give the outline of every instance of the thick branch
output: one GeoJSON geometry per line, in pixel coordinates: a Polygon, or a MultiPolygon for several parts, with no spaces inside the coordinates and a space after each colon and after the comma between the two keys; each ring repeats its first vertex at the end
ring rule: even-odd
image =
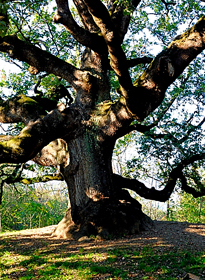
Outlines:
{"type": "Polygon", "coordinates": [[[108,6],[110,16],[111,14],[112,21],[118,33],[120,40],[121,44],[123,41],[124,37],[127,33],[131,17],[131,12],[137,7],[140,2],[140,0],[127,1],[124,4],[120,3],[121,1],[110,0],[108,6]],[[126,12],[129,10],[129,13],[126,12]]]}
{"type": "Polygon", "coordinates": [[[124,135],[131,132],[135,130],[139,132],[144,133],[149,131],[153,128],[156,127],[163,118],[166,113],[174,102],[180,93],[179,93],[173,97],[169,103],[164,106],[164,108],[160,109],[160,110],[156,119],[152,123],[148,125],[144,125],[140,123],[136,123],[125,127],[125,128],[122,129],[122,133],[121,136],[125,136],[124,135]]]}
{"type": "Polygon", "coordinates": [[[197,190],[193,188],[188,185],[187,180],[183,173],[181,172],[180,178],[182,186],[181,184],[182,191],[183,190],[187,193],[192,194],[194,198],[196,198],[201,197],[205,195],[205,189],[200,191],[197,191],[197,190]]]}
{"type": "Polygon", "coordinates": [[[76,7],[81,18],[83,24],[85,28],[91,32],[99,32],[99,29],[95,23],[85,4],[83,0],[73,0],[74,3],[76,7]]]}
{"type": "Polygon", "coordinates": [[[124,13],[124,6],[116,3],[116,1],[113,1],[111,0],[108,6],[109,8],[109,13],[111,16],[113,24],[114,24],[115,30],[117,30],[120,42],[121,43],[122,43],[126,34],[127,33],[131,17],[130,15],[124,13]]]}
{"type": "Polygon", "coordinates": [[[205,16],[201,16],[203,17],[190,29],[180,36],[176,37],[172,43],[153,60],[149,67],[134,84],[136,86],[136,90],[134,94],[130,96],[129,103],[130,110],[135,114],[142,120],[152,112],[156,107],[160,105],[164,97],[165,92],[171,83],[180,75],[193,59],[204,50],[205,46],[205,16]]]}
{"type": "Polygon", "coordinates": [[[127,60],[127,66],[130,68],[136,66],[140,64],[144,64],[151,63],[151,61],[154,59],[150,57],[143,57],[139,58],[131,59],[127,60]]]}
{"type": "Polygon", "coordinates": [[[115,174],[114,173],[114,178],[113,180],[115,185],[116,183],[118,187],[127,189],[131,190],[135,192],[142,197],[153,200],[164,202],[169,199],[170,196],[174,189],[176,183],[177,177],[175,176],[169,180],[164,189],[162,190],[156,190],[154,187],[150,188],[146,187],[143,183],[135,179],[131,179],[125,178],[119,175],[115,174]]]}
{"type": "Polygon", "coordinates": [[[8,53],[10,57],[23,61],[34,67],[39,71],[45,71],[48,73],[52,73],[63,78],[69,82],[73,88],[77,89],[83,87],[83,80],[84,72],[76,68],[72,65],[39,48],[17,38],[17,36],[7,36],[3,38],[0,37],[0,51],[8,53]]]}
{"type": "Polygon", "coordinates": [[[60,167],[62,164],[65,168],[65,166],[69,165],[70,159],[68,150],[66,142],[62,139],[57,139],[51,142],[40,151],[32,160],[38,164],[45,166],[49,166],[60,167]]]}
{"type": "Polygon", "coordinates": [[[107,45],[110,56],[110,64],[112,68],[118,76],[121,89],[121,94],[126,98],[128,97],[128,93],[132,88],[132,82],[129,73],[126,60],[126,57],[121,47],[120,39],[117,31],[116,31],[108,11],[101,1],[97,0],[96,1],[88,0],[84,0],[84,1],[93,17],[95,22],[100,29],[103,37],[107,45]]]}
{"type": "MultiPolygon", "coordinates": [[[[183,168],[192,163],[198,160],[204,159],[205,157],[205,153],[201,153],[203,154],[194,155],[191,157],[187,159],[182,160],[178,165],[177,167],[173,168],[173,169],[170,173],[169,177],[165,186],[163,190],[156,190],[153,186],[152,188],[148,188],[141,182],[137,180],[133,179],[123,178],[122,176],[115,174],[114,173],[113,178],[114,184],[115,184],[120,188],[126,188],[134,191],[139,195],[147,199],[150,199],[158,201],[164,202],[168,200],[174,189],[177,181],[177,179],[181,179],[182,173],[183,168]]],[[[189,189],[184,185],[183,184],[183,188],[187,189],[190,194],[190,189],[189,189]]],[[[204,195],[204,192],[202,192],[202,195],[204,195]]]]}
{"type": "Polygon", "coordinates": [[[72,15],[69,8],[68,4],[68,0],[56,0],[56,2],[58,9],[53,19],[55,23],[60,23],[64,25],[65,27],[79,43],[92,49],[98,52],[102,52],[105,46],[103,38],[97,35],[99,34],[95,33],[91,33],[87,30],[84,29],[77,24],[72,15]]]}
{"type": "Polygon", "coordinates": [[[46,98],[42,98],[43,102],[38,102],[32,98],[26,96],[22,94],[21,94],[5,101],[0,101],[0,122],[3,123],[13,123],[22,122],[26,125],[29,121],[38,119],[40,116],[44,116],[47,114],[45,110],[49,111],[55,108],[57,104],[46,98]]]}
{"type": "Polygon", "coordinates": [[[74,134],[80,125],[81,116],[78,111],[69,109],[67,109],[62,112],[55,110],[51,113],[46,116],[42,119],[38,119],[37,121],[28,123],[28,126],[23,129],[20,134],[7,141],[0,142],[0,162],[25,162],[32,158],[45,146],[50,142],[58,138],[62,138],[67,132],[66,136],[68,139],[74,137],[74,134]]]}

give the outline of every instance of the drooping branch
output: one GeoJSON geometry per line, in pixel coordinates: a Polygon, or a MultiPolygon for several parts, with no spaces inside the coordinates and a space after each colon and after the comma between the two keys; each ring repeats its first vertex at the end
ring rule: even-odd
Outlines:
{"type": "Polygon", "coordinates": [[[77,110],[71,109],[66,109],[61,112],[57,109],[46,115],[43,119],[39,119],[34,122],[30,122],[20,133],[20,134],[7,141],[0,142],[0,162],[25,162],[32,158],[45,146],[49,143],[57,138],[61,138],[66,135],[67,139],[74,137],[74,134],[79,127],[80,126],[81,116],[77,110]]]}
{"type": "MultiPolygon", "coordinates": [[[[42,94],[41,90],[40,92],[38,88],[39,87],[43,78],[47,76],[47,74],[43,74],[45,75],[39,75],[38,80],[34,88],[34,93],[37,94],[42,94]]],[[[34,75],[38,74],[34,72],[33,74],[31,71],[31,69],[29,72],[34,75]]],[[[28,68],[32,68],[34,67],[30,67],[28,68]]]]}
{"type": "Polygon", "coordinates": [[[23,170],[24,164],[1,164],[0,167],[1,180],[0,178],[1,185],[1,194],[0,203],[1,205],[1,201],[3,193],[3,189],[4,183],[10,184],[16,182],[14,181],[18,182],[18,180],[20,180],[23,170]]]}
{"type": "Polygon", "coordinates": [[[169,199],[170,196],[174,189],[177,180],[176,176],[170,178],[172,179],[168,181],[168,182],[163,190],[158,190],[153,187],[152,188],[148,188],[145,184],[135,179],[133,179],[125,178],[119,175],[115,174],[114,175],[113,180],[114,182],[118,187],[127,189],[131,190],[135,192],[142,197],[153,200],[164,202],[169,199]]]}
{"type": "MultiPolygon", "coordinates": [[[[151,188],[146,187],[143,183],[135,179],[133,179],[125,178],[119,175],[115,174],[113,174],[113,180],[114,184],[118,186],[120,188],[125,188],[131,190],[135,192],[142,197],[158,201],[164,202],[169,199],[169,198],[173,191],[175,187],[177,180],[182,178],[184,180],[182,176],[182,172],[183,168],[190,164],[191,164],[198,160],[205,159],[205,153],[201,153],[201,154],[191,156],[191,157],[183,160],[174,168],[171,171],[166,184],[163,190],[158,190],[153,187],[151,188]]],[[[186,186],[183,180],[183,185],[184,191],[186,188],[189,192],[191,192],[190,187],[186,186]]],[[[201,194],[204,195],[204,191],[201,191],[201,194]]],[[[193,189],[192,193],[194,194],[196,193],[193,189]]]]}
{"type": "Polygon", "coordinates": [[[72,65],[41,49],[25,41],[20,40],[17,36],[13,35],[14,36],[8,36],[1,38],[0,36],[0,51],[8,53],[10,57],[14,58],[27,63],[32,66],[36,68],[38,72],[42,71],[46,71],[47,73],[51,73],[55,75],[63,78],[69,82],[73,88],[77,89],[83,87],[84,82],[83,81],[84,72],[76,68],[72,65]]]}
{"type": "Polygon", "coordinates": [[[46,174],[30,178],[26,178],[24,174],[23,175],[23,171],[27,170],[27,168],[26,164],[20,164],[22,165],[17,164],[17,165],[12,164],[7,164],[3,166],[1,164],[0,168],[1,178],[3,177],[3,180],[1,180],[1,184],[0,185],[5,183],[8,184],[20,183],[27,184],[31,184],[43,182],[47,182],[55,180],[58,180],[63,181],[64,179],[62,174],[61,173],[51,174],[46,174]],[[10,170],[10,172],[7,171],[10,170]]]}
{"type": "Polygon", "coordinates": [[[205,187],[204,190],[200,190],[200,191],[193,188],[188,185],[187,180],[183,173],[181,171],[180,178],[181,182],[181,186],[182,190],[183,190],[187,193],[192,194],[194,198],[196,198],[201,197],[205,195],[205,187]]]}
{"type": "Polygon", "coordinates": [[[60,23],[64,25],[65,27],[79,43],[92,49],[98,52],[102,53],[105,46],[105,44],[103,38],[97,35],[99,34],[95,33],[92,33],[85,29],[79,26],[74,19],[70,11],[68,3],[68,0],[56,0],[56,3],[58,8],[55,15],[53,19],[55,23],[60,23]]]}
{"type": "Polygon", "coordinates": [[[165,92],[169,86],[184,70],[189,64],[193,60],[204,50],[205,46],[205,16],[202,16],[200,20],[191,28],[187,31],[173,40],[173,42],[154,59],[146,71],[135,81],[134,85],[136,88],[136,90],[131,92],[129,100],[129,107],[131,111],[135,114],[142,120],[151,112],[160,105],[164,97],[165,92]]]}
{"type": "Polygon", "coordinates": [[[173,134],[167,131],[164,132],[166,133],[154,133],[150,131],[149,126],[143,126],[139,124],[139,125],[137,124],[135,125],[136,129],[137,130],[143,133],[145,132],[149,132],[146,135],[154,139],[158,139],[171,140],[171,141],[175,148],[179,150],[182,154],[183,155],[185,155],[183,146],[182,145],[189,137],[191,133],[192,133],[198,129],[200,129],[203,124],[204,124],[205,120],[205,118],[204,117],[198,125],[191,125],[191,126],[183,137],[181,137],[181,139],[176,138],[173,134]],[[138,130],[137,128],[138,126],[138,130]]]}

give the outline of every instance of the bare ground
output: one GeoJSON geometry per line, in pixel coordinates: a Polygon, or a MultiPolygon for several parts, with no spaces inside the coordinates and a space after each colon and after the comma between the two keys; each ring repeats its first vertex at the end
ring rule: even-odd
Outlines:
{"type": "MultiPolygon", "coordinates": [[[[201,251],[205,250],[205,224],[195,224],[184,222],[155,221],[154,222],[154,227],[148,231],[144,231],[139,234],[134,235],[112,240],[98,240],[90,238],[85,237],[80,239],[77,243],[78,245],[82,243],[88,243],[108,245],[116,245],[128,243],[136,243],[136,245],[141,246],[153,245],[154,246],[165,246],[176,247],[183,250],[191,249],[193,251],[201,251]]],[[[55,242],[57,241],[67,243],[71,245],[75,245],[76,241],[72,240],[58,239],[52,236],[53,230],[54,232],[56,225],[41,228],[37,229],[24,230],[10,234],[5,234],[1,236],[15,236],[15,240],[28,238],[37,241],[40,239],[47,239],[47,241],[55,242]]]]}

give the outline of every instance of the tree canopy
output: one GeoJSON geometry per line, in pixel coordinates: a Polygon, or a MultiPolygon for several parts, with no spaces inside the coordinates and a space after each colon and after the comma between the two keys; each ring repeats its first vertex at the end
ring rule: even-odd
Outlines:
{"type": "MultiPolygon", "coordinates": [[[[71,198],[72,216],[74,220],[79,218],[75,211],[85,202],[84,207],[90,200],[95,201],[111,196],[126,187],[143,197],[160,201],[167,201],[177,184],[186,192],[198,197],[205,195],[205,187],[200,177],[204,168],[205,151],[204,146],[204,79],[205,17],[202,13],[205,5],[204,1],[158,1],[134,0],[116,1],[84,0],[28,1],[2,0],[0,6],[0,48],[1,58],[10,64],[11,70],[13,65],[17,67],[15,72],[1,71],[0,122],[9,125],[10,130],[0,137],[0,162],[12,164],[26,163],[30,159],[41,165],[58,167],[58,178],[66,180],[71,198]],[[127,163],[127,169],[123,176],[112,173],[111,160],[115,143],[116,151],[120,152],[120,144],[125,145],[127,141],[136,143],[137,155],[127,163]],[[160,182],[160,188],[149,188],[140,180],[147,176],[152,177],[160,182]],[[79,189],[78,185],[83,185],[83,191],[79,189]],[[79,199],[80,192],[83,198],[79,199]]],[[[22,170],[19,176],[14,176],[13,181],[22,179],[22,170]]]]}

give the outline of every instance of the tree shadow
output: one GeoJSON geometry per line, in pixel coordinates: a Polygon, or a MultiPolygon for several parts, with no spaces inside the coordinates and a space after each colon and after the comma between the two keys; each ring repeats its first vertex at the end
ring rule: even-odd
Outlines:
{"type": "Polygon", "coordinates": [[[1,275],[0,279],[66,279],[142,279],[146,277],[156,276],[152,279],[179,279],[177,278],[165,278],[173,274],[173,277],[181,277],[189,272],[197,274],[203,279],[205,279],[205,270],[202,268],[204,260],[205,247],[205,225],[173,222],[161,222],[155,221],[155,227],[149,231],[143,232],[137,235],[123,237],[115,240],[84,242],[78,242],[71,240],[67,240],[52,238],[51,231],[25,231],[24,235],[21,232],[10,235],[4,235],[0,236],[0,265],[1,275]]]}

